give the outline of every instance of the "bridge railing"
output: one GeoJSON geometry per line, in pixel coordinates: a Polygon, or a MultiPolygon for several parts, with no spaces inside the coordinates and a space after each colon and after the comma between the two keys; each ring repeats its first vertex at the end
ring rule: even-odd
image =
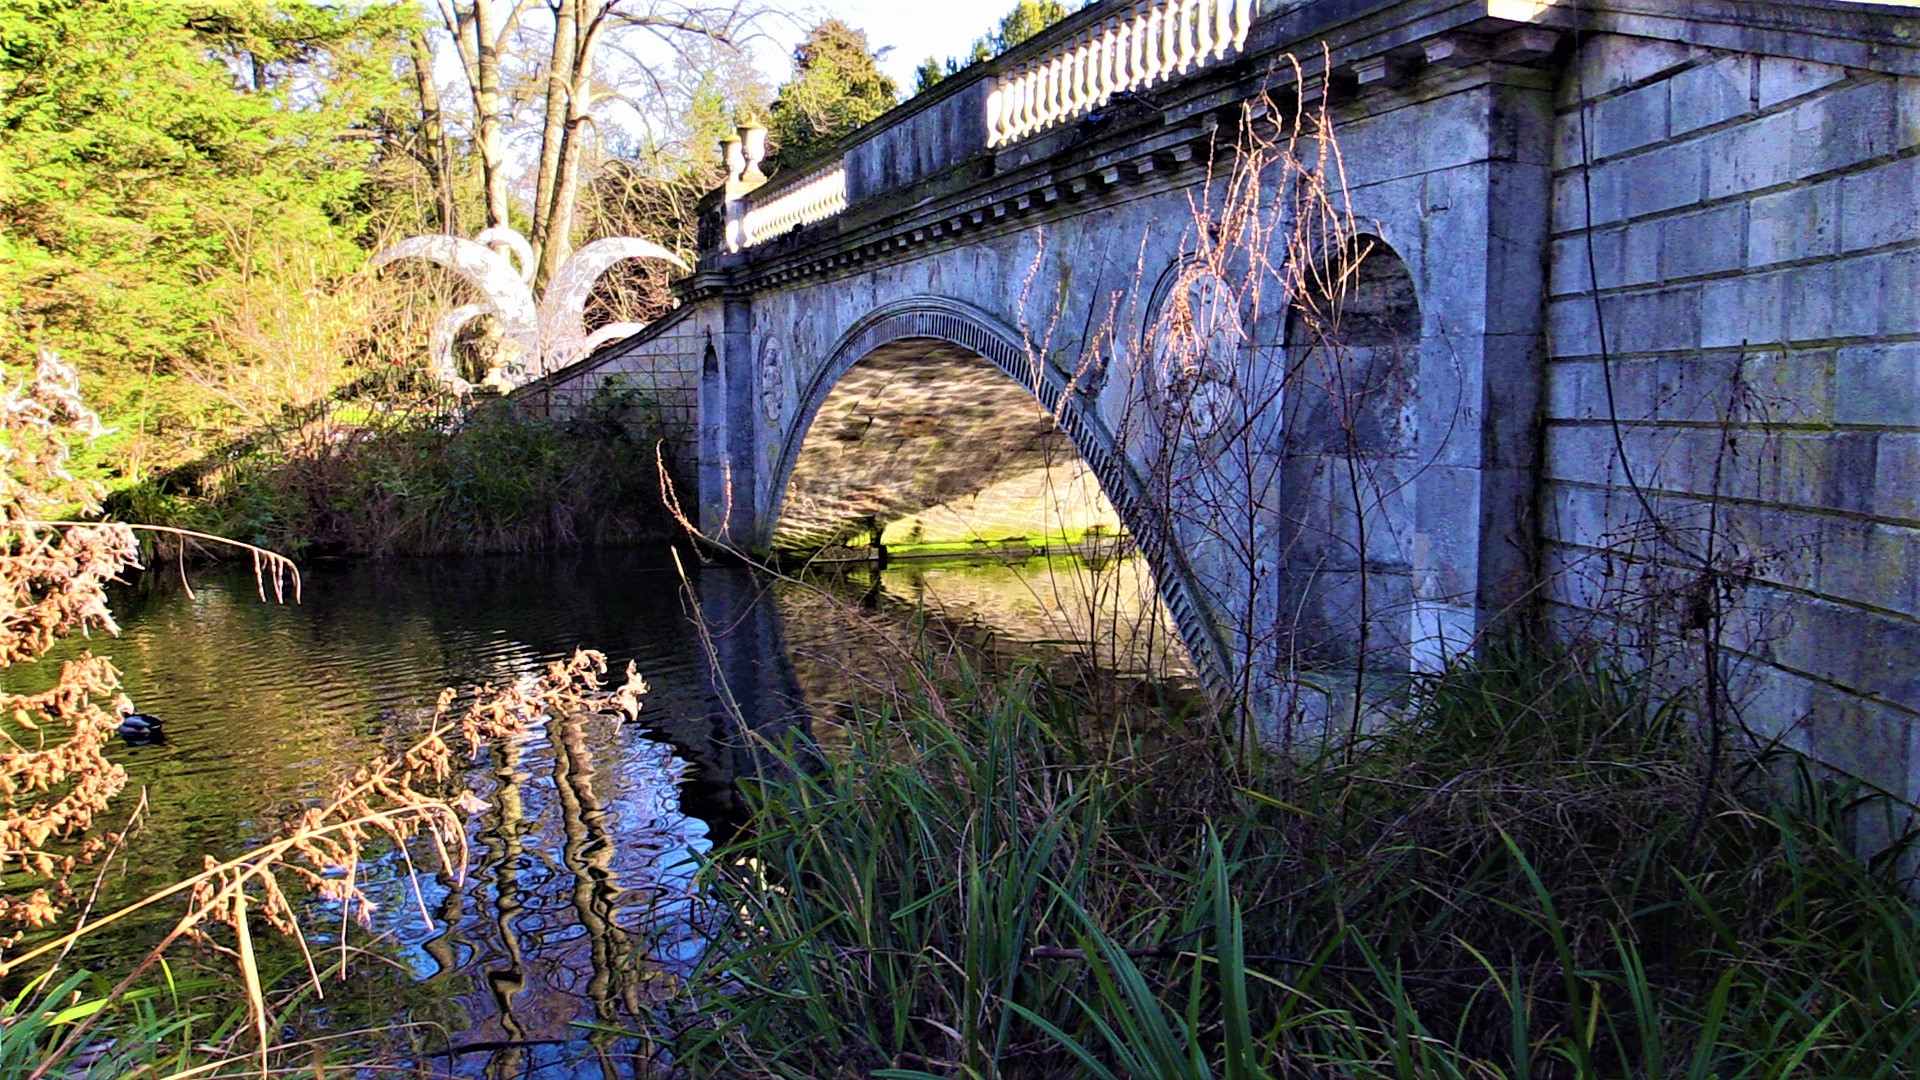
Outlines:
{"type": "Polygon", "coordinates": [[[836,159],[808,173],[796,181],[779,185],[777,189],[767,193],[755,192],[747,196],[729,240],[732,250],[740,250],[842,212],[847,206],[847,175],[843,160],[836,159]]]}
{"type": "Polygon", "coordinates": [[[1254,0],[1136,0],[1077,33],[1046,54],[1027,61],[995,78],[987,100],[988,145],[1000,147],[1096,109],[1118,94],[1143,89],[1240,52],[1255,16],[1254,0]]]}

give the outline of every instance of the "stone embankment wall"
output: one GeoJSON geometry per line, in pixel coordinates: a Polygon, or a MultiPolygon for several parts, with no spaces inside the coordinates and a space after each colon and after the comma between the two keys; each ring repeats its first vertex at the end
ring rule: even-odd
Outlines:
{"type": "Polygon", "coordinates": [[[575,364],[544,377],[515,393],[516,407],[525,415],[577,420],[600,408],[610,410],[637,434],[664,439],[669,461],[684,480],[693,476],[698,460],[700,379],[712,320],[695,307],[683,307],[662,317],[636,337],[608,345],[575,364]]]}
{"type": "Polygon", "coordinates": [[[1573,630],[1642,640],[1645,626],[1682,631],[1685,678],[1695,679],[1717,603],[1722,605],[1731,691],[1742,721],[1910,799],[1920,790],[1920,476],[1920,80],[1766,52],[1819,50],[1818,40],[1761,40],[1755,30],[1751,53],[1693,47],[1641,37],[1588,36],[1563,68],[1557,104],[1542,507],[1547,589],[1558,619],[1573,630]]]}

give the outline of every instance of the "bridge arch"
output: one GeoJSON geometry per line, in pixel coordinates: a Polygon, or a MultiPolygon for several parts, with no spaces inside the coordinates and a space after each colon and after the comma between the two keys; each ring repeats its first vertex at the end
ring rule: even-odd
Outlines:
{"type": "Polygon", "coordinates": [[[1141,477],[1102,423],[1069,392],[1066,378],[1022,344],[1022,338],[989,313],[962,302],[935,296],[918,296],[886,303],[855,322],[830,350],[826,359],[802,385],[784,428],[778,435],[780,450],[768,490],[765,521],[769,530],[781,515],[800,451],[830,392],[855,365],[889,344],[912,340],[935,341],[957,346],[981,357],[1037,399],[1090,469],[1152,571],[1159,594],[1208,689],[1219,692],[1229,687],[1229,658],[1203,605],[1189,567],[1167,540],[1162,522],[1149,506],[1141,477]]]}

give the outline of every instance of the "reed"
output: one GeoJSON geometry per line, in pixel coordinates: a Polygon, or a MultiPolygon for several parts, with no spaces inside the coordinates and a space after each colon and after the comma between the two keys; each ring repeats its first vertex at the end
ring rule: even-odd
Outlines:
{"type": "Polygon", "coordinates": [[[1610,664],[1563,650],[1511,645],[1420,687],[1399,719],[1355,748],[1332,745],[1318,758],[1265,757],[1235,749],[1212,718],[1088,713],[1084,700],[1036,675],[948,684],[938,703],[903,696],[866,703],[844,749],[827,758],[786,746],[787,770],[751,785],[752,826],[708,859],[716,941],[674,1021],[676,1059],[691,1075],[953,1077],[1025,1076],[1734,1077],[1910,1075],[1920,1062],[1920,913],[1897,873],[1900,851],[1862,862],[1849,838],[1864,815],[1891,811],[1889,800],[1777,748],[1763,748],[1701,799],[1702,750],[1687,719],[1610,664]]]}

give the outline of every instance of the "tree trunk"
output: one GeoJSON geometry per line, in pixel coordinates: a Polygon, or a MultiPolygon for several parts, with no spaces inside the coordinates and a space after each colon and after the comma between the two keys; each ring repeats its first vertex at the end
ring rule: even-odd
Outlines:
{"type": "MultiPolygon", "coordinates": [[[[550,277],[571,254],[580,167],[593,99],[592,77],[596,48],[613,5],[607,4],[600,7],[592,19],[578,19],[578,42],[573,55],[574,69],[566,87],[564,116],[548,229],[548,242],[542,251],[542,269],[550,277]]],[[[565,0],[571,3],[580,3],[584,0],[565,0]]]]}
{"type": "Polygon", "coordinates": [[[454,197],[452,155],[445,128],[443,107],[434,74],[432,53],[422,33],[410,33],[408,39],[416,78],[420,104],[422,136],[427,145],[423,157],[436,202],[435,225],[442,233],[458,235],[457,211],[454,197]]]}
{"type": "Polygon", "coordinates": [[[578,79],[579,56],[577,36],[580,0],[553,0],[555,24],[547,74],[546,101],[539,162],[536,177],[531,243],[544,271],[551,272],[546,253],[551,239],[550,232],[555,209],[554,202],[561,165],[563,144],[566,140],[569,89],[578,79]]]}
{"type": "Polygon", "coordinates": [[[586,78],[582,78],[576,85],[570,101],[564,131],[564,138],[554,199],[554,208],[549,227],[549,243],[544,250],[543,267],[549,276],[573,253],[571,245],[579,183],[580,160],[582,155],[591,89],[586,78]]]}
{"type": "Polygon", "coordinates": [[[508,178],[506,168],[500,88],[499,48],[504,27],[497,26],[490,0],[474,0],[473,15],[475,73],[474,88],[479,147],[485,191],[488,228],[509,224],[508,178]]]}

